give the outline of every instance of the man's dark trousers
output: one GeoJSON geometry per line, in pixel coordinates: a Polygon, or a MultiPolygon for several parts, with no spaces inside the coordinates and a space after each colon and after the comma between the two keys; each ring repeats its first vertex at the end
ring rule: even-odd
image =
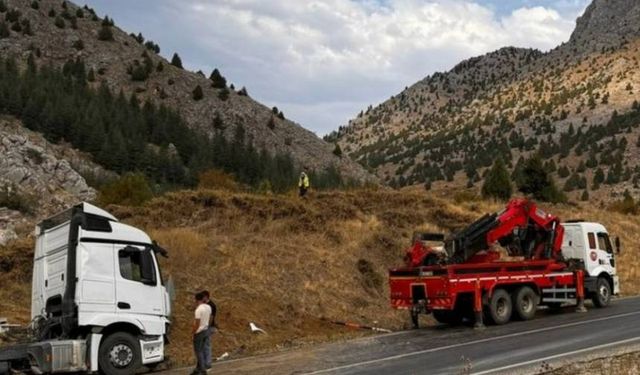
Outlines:
{"type": "Polygon", "coordinates": [[[193,340],[194,350],[197,362],[195,372],[202,374],[206,374],[206,359],[205,344],[206,338],[208,334],[208,329],[198,333],[194,336],[193,340]]]}

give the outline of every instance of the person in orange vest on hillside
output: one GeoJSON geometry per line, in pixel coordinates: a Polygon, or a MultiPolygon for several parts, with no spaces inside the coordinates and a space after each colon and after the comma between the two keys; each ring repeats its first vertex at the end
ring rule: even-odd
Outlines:
{"type": "Polygon", "coordinates": [[[309,178],[305,172],[302,172],[300,176],[298,184],[299,190],[299,196],[304,198],[310,186],[309,178]]]}

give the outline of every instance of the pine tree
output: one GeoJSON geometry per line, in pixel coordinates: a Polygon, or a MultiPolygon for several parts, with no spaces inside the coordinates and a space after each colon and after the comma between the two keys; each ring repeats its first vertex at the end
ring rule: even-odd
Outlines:
{"type": "Polygon", "coordinates": [[[201,100],[204,96],[203,90],[202,89],[200,85],[197,85],[193,91],[192,93],[193,99],[197,101],[201,100]]]}
{"type": "Polygon", "coordinates": [[[565,164],[558,169],[558,176],[562,178],[565,178],[569,176],[570,174],[570,172],[567,166],[565,164]]]}
{"type": "Polygon", "coordinates": [[[113,41],[114,39],[113,32],[110,26],[103,23],[98,33],[98,40],[103,41],[113,41]]]}
{"type": "Polygon", "coordinates": [[[81,39],[77,39],[79,40],[74,41],[72,45],[72,47],[78,50],[83,50],[84,48],[84,44],[82,40],[81,39]]]}
{"type": "Polygon", "coordinates": [[[22,22],[23,26],[23,31],[22,29],[23,35],[32,36],[34,35],[33,29],[32,29],[30,21],[28,19],[24,19],[22,22]]]}
{"type": "Polygon", "coordinates": [[[10,37],[11,34],[9,29],[7,25],[4,21],[0,21],[0,39],[2,39],[10,37]]]}
{"type": "Polygon", "coordinates": [[[587,190],[585,189],[582,194],[580,199],[582,200],[580,201],[588,201],[589,199],[589,194],[587,190]]]}
{"type": "Polygon", "coordinates": [[[0,0],[0,13],[5,13],[7,10],[7,6],[4,0],[0,0]]]}
{"type": "Polygon", "coordinates": [[[530,195],[539,200],[555,203],[566,202],[566,196],[557,189],[553,180],[544,169],[543,163],[539,155],[534,155],[524,163],[522,174],[522,179],[518,187],[518,188],[522,193],[530,195]]]}
{"type": "Polygon", "coordinates": [[[149,74],[148,73],[147,69],[143,66],[138,64],[133,67],[131,71],[131,79],[134,81],[143,81],[147,80],[149,74]]]}
{"type": "Polygon", "coordinates": [[[241,96],[248,96],[247,88],[243,87],[238,91],[238,95],[241,96]]]}
{"type": "Polygon", "coordinates": [[[342,151],[338,143],[335,143],[335,148],[334,146],[333,154],[341,158],[342,156],[342,151]]]}
{"type": "Polygon", "coordinates": [[[212,71],[212,72],[209,78],[212,82],[212,87],[220,89],[225,88],[227,87],[227,83],[226,80],[221,74],[217,68],[212,71]]]}
{"type": "Polygon", "coordinates": [[[486,177],[482,189],[482,195],[486,198],[494,198],[504,200],[509,199],[512,194],[512,188],[508,170],[502,158],[497,158],[486,177]]]}
{"type": "Polygon", "coordinates": [[[225,86],[218,94],[218,98],[223,101],[226,101],[229,97],[230,92],[225,86]]]}
{"type": "Polygon", "coordinates": [[[271,129],[272,130],[276,129],[275,128],[275,121],[273,116],[271,116],[267,124],[267,127],[271,129]]]}
{"type": "Polygon", "coordinates": [[[183,69],[183,67],[181,59],[177,53],[174,53],[174,54],[171,61],[171,65],[175,66],[181,69],[183,69]]]}
{"type": "Polygon", "coordinates": [[[90,69],[87,76],[87,81],[90,82],[95,82],[96,78],[95,77],[95,72],[93,68],[90,68],[90,69]]]}

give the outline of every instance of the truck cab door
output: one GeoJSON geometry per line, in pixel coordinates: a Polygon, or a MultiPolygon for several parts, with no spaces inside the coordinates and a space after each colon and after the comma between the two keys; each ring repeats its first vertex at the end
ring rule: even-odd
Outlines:
{"type": "Polygon", "coordinates": [[[600,265],[604,267],[611,275],[615,274],[615,264],[614,251],[608,234],[603,232],[597,233],[598,247],[600,251],[600,255],[598,260],[600,265]]]}
{"type": "Polygon", "coordinates": [[[162,286],[157,270],[155,256],[149,247],[128,245],[124,246],[120,245],[116,245],[115,258],[116,256],[116,293],[117,297],[116,306],[117,313],[125,313],[161,316],[164,315],[164,298],[162,294],[162,286]]]}

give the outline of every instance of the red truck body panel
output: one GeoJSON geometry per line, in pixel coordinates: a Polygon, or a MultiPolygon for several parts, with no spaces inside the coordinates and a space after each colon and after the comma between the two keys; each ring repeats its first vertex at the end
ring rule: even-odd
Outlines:
{"type": "Polygon", "coordinates": [[[390,270],[389,277],[391,304],[394,309],[409,309],[421,299],[425,300],[425,306],[428,311],[439,310],[453,310],[458,296],[462,294],[473,294],[477,291],[481,292],[484,298],[490,297],[494,289],[498,286],[502,287],[517,286],[527,284],[539,290],[560,287],[575,288],[578,281],[577,273],[566,269],[566,264],[553,260],[534,260],[530,261],[478,263],[474,264],[460,264],[412,268],[399,268],[390,270]]]}

